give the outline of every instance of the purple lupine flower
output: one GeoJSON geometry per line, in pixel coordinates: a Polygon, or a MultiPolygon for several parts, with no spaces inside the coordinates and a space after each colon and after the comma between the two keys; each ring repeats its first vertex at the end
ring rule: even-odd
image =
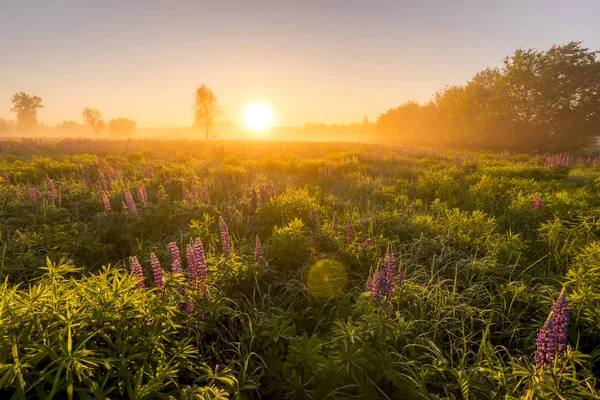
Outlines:
{"type": "Polygon", "coordinates": [[[5,172],[4,171],[2,175],[4,183],[4,184],[6,187],[10,187],[11,185],[11,183],[8,174],[5,172]]]}
{"type": "Polygon", "coordinates": [[[194,255],[196,263],[197,277],[200,281],[207,280],[208,278],[207,266],[205,257],[204,248],[202,242],[197,238],[194,243],[193,247],[194,255]]]}
{"type": "Polygon", "coordinates": [[[559,355],[566,351],[568,342],[568,324],[569,310],[566,295],[566,288],[563,288],[558,298],[552,307],[551,311],[554,315],[553,322],[557,343],[557,349],[559,355]]]}
{"type": "Polygon", "coordinates": [[[185,306],[185,311],[189,314],[193,313],[194,309],[192,298],[189,296],[187,296],[187,300],[185,306]]]}
{"type": "Polygon", "coordinates": [[[84,183],[88,191],[92,191],[93,190],[93,186],[90,178],[89,175],[86,175],[84,179],[84,183]]]}
{"type": "Polygon", "coordinates": [[[180,269],[177,271],[174,270],[173,273],[181,273],[181,262],[180,253],[178,248],[176,242],[171,242],[168,244],[171,256],[172,261],[172,265],[178,264],[180,269]]]}
{"type": "Polygon", "coordinates": [[[27,190],[29,198],[31,202],[34,206],[37,205],[37,190],[31,187],[27,190]]]}
{"type": "Polygon", "coordinates": [[[189,190],[187,189],[183,183],[182,184],[182,194],[185,202],[190,206],[192,206],[194,201],[193,197],[189,190]]]}
{"type": "Polygon", "coordinates": [[[352,242],[354,239],[354,234],[351,222],[348,219],[346,227],[346,237],[348,242],[352,242]]]}
{"type": "Polygon", "coordinates": [[[155,287],[160,288],[158,289],[164,290],[164,282],[162,269],[160,263],[158,259],[153,252],[150,255],[150,259],[151,267],[153,275],[154,283],[155,287]]]}
{"type": "Polygon", "coordinates": [[[107,195],[106,191],[102,190],[101,192],[102,200],[104,207],[105,211],[110,211],[111,209],[110,203],[107,195]]]}
{"type": "Polygon", "coordinates": [[[263,255],[262,244],[257,234],[256,238],[255,247],[255,256],[256,262],[260,263],[262,260],[263,255]]]}
{"type": "Polygon", "coordinates": [[[318,229],[317,228],[317,219],[315,210],[314,205],[311,209],[311,221],[313,229],[314,230],[318,229]]]}
{"type": "Polygon", "coordinates": [[[137,208],[134,201],[132,196],[130,192],[128,191],[126,191],[124,196],[128,211],[133,214],[137,214],[137,208]]]}
{"type": "Polygon", "coordinates": [[[402,286],[404,274],[402,268],[398,268],[397,273],[397,264],[393,252],[389,246],[383,261],[383,263],[378,265],[376,269],[371,271],[366,283],[366,290],[371,293],[371,299],[380,303],[385,304],[389,303],[395,292],[396,286],[402,286]]]}
{"type": "Polygon", "coordinates": [[[189,243],[186,247],[186,256],[188,271],[188,279],[190,288],[193,290],[197,289],[197,283],[198,277],[197,264],[194,249],[189,243]]]}
{"type": "Polygon", "coordinates": [[[137,191],[138,201],[142,203],[144,207],[147,207],[147,196],[145,186],[142,184],[143,185],[139,186],[137,191]]]}
{"type": "Polygon", "coordinates": [[[208,275],[207,266],[205,258],[204,249],[202,243],[199,239],[196,239],[193,246],[194,252],[197,268],[197,276],[199,283],[199,287],[202,293],[202,297],[205,299],[209,299],[211,298],[208,285],[208,275]]]}
{"type": "Polygon", "coordinates": [[[537,335],[536,344],[535,362],[540,366],[544,366],[551,369],[557,352],[557,343],[553,323],[554,314],[551,312],[542,328],[540,330],[537,335]]]}
{"type": "Polygon", "coordinates": [[[535,196],[534,201],[534,206],[535,210],[541,210],[542,206],[542,202],[541,197],[539,194],[535,196]]]}
{"type": "Polygon", "coordinates": [[[52,200],[56,200],[58,196],[56,187],[54,181],[51,179],[49,177],[47,182],[48,184],[49,193],[52,200]]]}
{"type": "Polygon", "coordinates": [[[366,250],[368,246],[371,242],[373,240],[369,239],[365,239],[361,244],[361,253],[366,253],[366,250]]]}
{"type": "Polygon", "coordinates": [[[537,347],[535,357],[535,362],[540,366],[544,366],[548,368],[552,368],[555,359],[565,352],[566,352],[568,344],[568,319],[569,311],[566,296],[566,288],[563,288],[558,298],[555,302],[553,306],[546,322],[542,328],[538,333],[536,343],[537,347]]]}
{"type": "Polygon", "coordinates": [[[143,288],[145,287],[144,282],[144,278],[142,268],[136,256],[133,256],[129,258],[129,264],[130,270],[133,275],[137,280],[136,288],[143,288]]]}
{"type": "Polygon", "coordinates": [[[231,243],[227,225],[221,215],[219,218],[219,224],[221,240],[223,251],[228,259],[231,257],[231,243]]]}
{"type": "MultiPolygon", "coordinates": [[[[179,250],[175,242],[170,242],[168,245],[170,250],[172,262],[171,265],[171,270],[173,275],[178,275],[182,274],[182,267],[179,250]]],[[[183,294],[185,293],[185,285],[181,285],[176,289],[178,293],[183,294]]]]}
{"type": "Polygon", "coordinates": [[[338,229],[339,224],[339,220],[337,214],[335,214],[333,220],[333,222],[332,227],[334,231],[338,229]]]}

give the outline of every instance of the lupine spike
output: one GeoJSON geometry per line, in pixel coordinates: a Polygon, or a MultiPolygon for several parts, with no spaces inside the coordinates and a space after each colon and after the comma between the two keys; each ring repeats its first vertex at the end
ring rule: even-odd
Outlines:
{"type": "Polygon", "coordinates": [[[311,220],[313,229],[316,230],[317,228],[317,219],[315,210],[314,205],[311,209],[311,220]]]}
{"type": "Polygon", "coordinates": [[[228,227],[223,218],[220,215],[219,220],[219,224],[221,240],[223,251],[227,258],[231,258],[231,245],[230,236],[228,231],[228,227]]]}
{"type": "Polygon", "coordinates": [[[535,357],[535,362],[540,366],[551,368],[556,358],[566,352],[568,344],[568,319],[569,313],[568,304],[566,298],[566,288],[563,288],[558,298],[553,305],[550,313],[545,323],[538,333],[536,343],[537,347],[535,357]]]}
{"type": "Polygon", "coordinates": [[[361,253],[366,253],[367,248],[370,243],[371,243],[371,239],[367,239],[363,241],[361,245],[361,253]]]}
{"type": "Polygon", "coordinates": [[[566,351],[568,342],[568,324],[569,310],[566,295],[566,288],[563,288],[558,298],[554,304],[551,311],[554,315],[553,324],[557,342],[557,350],[560,355],[566,351]]]}
{"type": "Polygon", "coordinates": [[[188,277],[190,288],[193,290],[197,289],[197,279],[198,275],[197,266],[194,249],[189,243],[186,247],[186,256],[188,271],[188,277]]]}
{"type": "Polygon", "coordinates": [[[52,200],[56,200],[58,196],[57,191],[57,189],[53,180],[49,178],[48,179],[48,187],[50,196],[52,200]]]}
{"type": "Polygon", "coordinates": [[[130,192],[128,191],[126,191],[124,196],[125,198],[125,202],[127,206],[128,211],[133,214],[137,214],[137,208],[134,201],[132,196],[130,192]]]}
{"type": "Polygon", "coordinates": [[[262,260],[263,255],[262,244],[257,234],[256,238],[255,247],[255,256],[256,262],[260,263],[262,260]]]}
{"type": "Polygon", "coordinates": [[[194,254],[196,259],[197,267],[197,276],[199,283],[199,287],[201,291],[202,297],[205,299],[210,299],[211,297],[209,290],[208,283],[208,274],[206,261],[205,257],[204,250],[202,243],[199,239],[196,239],[194,246],[194,254]]]}
{"type": "Polygon", "coordinates": [[[2,175],[4,183],[4,184],[6,187],[10,187],[11,185],[11,183],[8,174],[5,172],[4,171],[2,175]]]}
{"type": "Polygon", "coordinates": [[[353,242],[354,238],[354,234],[352,225],[350,220],[347,221],[346,230],[346,237],[348,242],[353,242]]]}
{"type": "Polygon", "coordinates": [[[37,190],[33,188],[29,187],[27,193],[28,191],[28,195],[31,202],[34,206],[37,205],[37,190]]]}
{"type": "Polygon", "coordinates": [[[542,200],[540,195],[539,194],[535,196],[534,201],[534,206],[535,210],[541,210],[542,206],[542,200]]]}
{"type": "Polygon", "coordinates": [[[338,229],[339,223],[339,219],[337,215],[338,214],[335,214],[333,220],[333,222],[332,227],[334,231],[338,229]]]}
{"type": "Polygon", "coordinates": [[[150,255],[150,259],[151,267],[153,275],[154,283],[155,287],[160,288],[158,289],[164,290],[164,281],[162,269],[160,263],[158,259],[153,252],[150,255]]]}
{"type": "Polygon", "coordinates": [[[110,203],[107,195],[106,191],[102,190],[101,192],[102,200],[104,207],[105,211],[110,211],[111,209],[110,203]]]}
{"type": "Polygon", "coordinates": [[[137,279],[136,288],[143,288],[145,287],[144,282],[144,278],[142,268],[136,256],[133,256],[129,258],[129,264],[130,270],[134,277],[137,279]]]}

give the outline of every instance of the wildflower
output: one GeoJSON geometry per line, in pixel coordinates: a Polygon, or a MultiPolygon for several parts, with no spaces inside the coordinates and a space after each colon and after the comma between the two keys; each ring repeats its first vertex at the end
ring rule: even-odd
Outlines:
{"type": "Polygon", "coordinates": [[[221,216],[219,218],[219,224],[221,239],[223,250],[227,258],[231,258],[231,243],[227,225],[221,216]]]}
{"type": "Polygon", "coordinates": [[[10,187],[11,185],[11,183],[8,174],[5,172],[4,171],[2,175],[4,183],[6,187],[10,187]]]}
{"type": "Polygon", "coordinates": [[[332,227],[334,231],[338,229],[339,221],[337,214],[335,214],[333,220],[333,222],[332,227]]]}
{"type": "Polygon", "coordinates": [[[194,243],[193,248],[196,265],[197,274],[197,278],[201,281],[208,279],[207,267],[204,250],[202,242],[197,238],[194,243]]]}
{"type": "Polygon", "coordinates": [[[188,269],[188,277],[190,288],[193,290],[197,289],[197,278],[198,274],[195,253],[193,248],[189,243],[186,247],[186,257],[188,269]]]}
{"type": "Polygon", "coordinates": [[[366,291],[370,292],[372,299],[381,303],[384,304],[390,301],[394,294],[397,286],[401,286],[403,284],[404,274],[402,268],[397,268],[397,264],[393,252],[389,246],[384,258],[383,265],[379,264],[375,270],[370,272],[369,276],[366,283],[366,291]]]}
{"type": "Polygon", "coordinates": [[[538,333],[536,343],[537,347],[535,357],[535,362],[540,366],[544,366],[548,368],[552,368],[555,359],[567,350],[568,340],[568,317],[569,311],[566,296],[566,289],[563,288],[558,298],[552,307],[551,311],[545,323],[538,333]]]}
{"type": "Polygon", "coordinates": [[[204,249],[202,243],[199,239],[196,239],[193,247],[196,264],[197,278],[199,282],[199,287],[201,291],[202,297],[205,299],[209,299],[211,298],[208,286],[208,275],[207,266],[205,258],[204,249]]]}
{"type": "Polygon", "coordinates": [[[188,189],[187,189],[183,183],[182,184],[182,195],[185,202],[190,206],[192,206],[194,200],[192,195],[188,189]]]}
{"type": "Polygon", "coordinates": [[[542,202],[541,197],[539,194],[535,196],[534,201],[534,206],[535,210],[541,210],[542,206],[542,202]]]}
{"type": "Polygon", "coordinates": [[[154,283],[155,287],[159,288],[164,291],[164,282],[162,269],[160,263],[158,259],[153,252],[150,255],[150,259],[151,267],[153,275],[154,283]]]}
{"type": "Polygon", "coordinates": [[[369,239],[367,239],[363,241],[361,245],[361,253],[365,253],[368,246],[371,242],[373,240],[369,239]]]}
{"type": "Polygon", "coordinates": [[[19,231],[17,229],[16,233],[19,240],[23,240],[23,241],[28,239],[28,237],[19,231]]]}
{"type": "Polygon", "coordinates": [[[53,180],[48,178],[48,187],[50,196],[52,200],[58,199],[56,198],[58,197],[57,190],[55,184],[53,180]]]}
{"type": "Polygon", "coordinates": [[[568,322],[569,311],[566,296],[566,288],[563,288],[558,298],[554,304],[551,310],[554,315],[553,321],[558,347],[557,349],[560,355],[565,352],[567,348],[568,322]]]}
{"type": "Polygon", "coordinates": [[[175,242],[171,242],[168,244],[171,256],[172,262],[172,267],[176,264],[180,265],[179,266],[179,270],[177,271],[173,271],[173,273],[181,273],[181,262],[180,253],[176,243],[175,242]]]}
{"type": "Polygon", "coordinates": [[[130,192],[128,191],[124,194],[126,205],[129,212],[133,214],[137,214],[137,208],[134,201],[132,196],[130,192]]]}
{"type": "Polygon", "coordinates": [[[535,362],[540,366],[544,366],[548,368],[552,367],[557,352],[556,341],[556,336],[554,332],[553,318],[554,316],[551,311],[545,323],[538,333],[536,341],[536,347],[535,362]]]}
{"type": "Polygon", "coordinates": [[[137,196],[138,194],[138,201],[142,203],[144,207],[147,207],[147,196],[145,187],[142,183],[142,185],[138,187],[137,196]]]}
{"type": "Polygon", "coordinates": [[[352,225],[350,221],[350,220],[347,221],[346,232],[346,237],[348,242],[352,242],[354,239],[354,235],[352,225]]]}
{"type": "Polygon", "coordinates": [[[317,228],[317,219],[315,210],[313,205],[313,207],[311,209],[311,220],[313,229],[316,230],[317,228]]]}
{"type": "Polygon", "coordinates": [[[138,283],[137,283],[135,287],[138,288],[143,288],[145,287],[144,282],[144,278],[142,268],[136,256],[133,256],[129,258],[129,264],[130,270],[134,277],[137,278],[138,283]]]}
{"type": "Polygon", "coordinates": [[[128,208],[125,202],[123,200],[122,202],[122,207],[123,211],[127,212],[128,210],[128,208]]]}
{"type": "Polygon", "coordinates": [[[29,187],[27,193],[28,191],[28,195],[31,202],[34,206],[37,205],[37,190],[33,188],[29,187]]]}
{"type": "Polygon", "coordinates": [[[111,209],[110,203],[107,195],[106,191],[102,190],[101,192],[102,200],[104,207],[105,211],[110,211],[111,209]]]}
{"type": "Polygon", "coordinates": [[[260,263],[262,260],[263,255],[262,244],[257,234],[256,238],[255,249],[255,256],[256,262],[260,263]]]}

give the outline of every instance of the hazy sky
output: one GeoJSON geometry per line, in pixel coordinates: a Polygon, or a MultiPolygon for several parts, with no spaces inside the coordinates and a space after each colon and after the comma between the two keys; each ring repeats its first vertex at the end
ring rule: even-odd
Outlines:
{"type": "Polygon", "coordinates": [[[503,57],[520,47],[546,48],[555,43],[582,40],[588,48],[600,49],[600,4],[597,0],[583,1],[524,0],[514,1],[408,1],[300,0],[260,1],[44,0],[0,0],[0,118],[12,118],[10,98],[18,90],[41,96],[46,107],[39,112],[40,120],[52,125],[67,119],[81,120],[81,111],[85,106],[99,108],[106,118],[127,117],[135,120],[141,128],[191,125],[193,93],[196,86],[204,82],[216,93],[225,112],[224,119],[241,123],[245,106],[254,101],[263,101],[273,108],[275,124],[301,125],[305,122],[344,123],[361,120],[364,114],[373,120],[381,113],[407,100],[427,101],[436,90],[450,84],[462,83],[485,66],[499,65],[503,57]]]}

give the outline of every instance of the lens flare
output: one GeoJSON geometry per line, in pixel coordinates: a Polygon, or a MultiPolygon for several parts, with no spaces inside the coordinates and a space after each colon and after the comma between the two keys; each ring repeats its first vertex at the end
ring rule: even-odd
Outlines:
{"type": "Polygon", "coordinates": [[[338,297],[344,295],[344,290],[348,282],[348,278],[345,266],[337,261],[329,259],[325,259],[317,262],[310,268],[307,279],[307,287],[314,295],[320,298],[338,297]]]}

